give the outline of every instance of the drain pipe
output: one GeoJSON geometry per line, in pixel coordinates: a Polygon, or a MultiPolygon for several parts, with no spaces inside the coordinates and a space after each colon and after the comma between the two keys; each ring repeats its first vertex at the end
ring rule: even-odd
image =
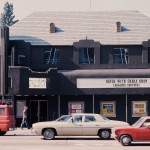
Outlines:
{"type": "Polygon", "coordinates": [[[60,95],[58,95],[58,117],[60,117],[60,95]]]}
{"type": "Polygon", "coordinates": [[[128,122],[128,108],[127,106],[128,102],[127,104],[128,97],[126,93],[126,122],[128,122]]]}
{"type": "Polygon", "coordinates": [[[93,115],[94,113],[94,94],[93,96],[93,115]]]}

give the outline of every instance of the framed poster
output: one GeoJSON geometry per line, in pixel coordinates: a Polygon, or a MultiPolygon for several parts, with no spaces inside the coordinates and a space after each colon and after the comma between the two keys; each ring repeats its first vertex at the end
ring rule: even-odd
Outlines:
{"type": "Polygon", "coordinates": [[[21,118],[23,115],[23,111],[25,104],[26,106],[26,101],[22,100],[18,100],[17,103],[16,116],[17,118],[21,118]]]}
{"type": "Polygon", "coordinates": [[[81,113],[85,112],[84,111],[84,102],[80,102],[82,101],[78,102],[68,102],[68,106],[69,110],[68,109],[68,114],[81,113]]]}
{"type": "Polygon", "coordinates": [[[147,116],[148,115],[147,108],[147,101],[132,101],[132,117],[138,117],[147,116]]]}
{"type": "Polygon", "coordinates": [[[100,112],[103,116],[110,117],[116,117],[116,102],[114,101],[102,101],[100,103],[101,106],[100,109],[101,107],[100,112]]]}

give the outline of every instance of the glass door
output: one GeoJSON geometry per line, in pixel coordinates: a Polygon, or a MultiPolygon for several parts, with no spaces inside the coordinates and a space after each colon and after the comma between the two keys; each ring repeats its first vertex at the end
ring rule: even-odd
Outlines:
{"type": "Polygon", "coordinates": [[[30,106],[31,112],[30,110],[31,113],[30,114],[31,124],[36,123],[34,122],[47,121],[47,116],[48,110],[47,106],[48,108],[47,101],[45,100],[34,100],[36,101],[32,101],[30,102],[30,106]]]}

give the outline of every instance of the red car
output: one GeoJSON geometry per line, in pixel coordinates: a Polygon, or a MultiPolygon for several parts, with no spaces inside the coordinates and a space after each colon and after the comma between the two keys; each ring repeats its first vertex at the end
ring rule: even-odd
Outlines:
{"type": "Polygon", "coordinates": [[[130,145],[132,141],[141,142],[146,141],[150,141],[150,116],[146,116],[148,117],[142,117],[138,120],[131,126],[126,127],[122,127],[113,129],[114,131],[115,136],[114,138],[116,139],[124,146],[130,145]]]}
{"type": "Polygon", "coordinates": [[[10,128],[14,128],[15,126],[15,119],[13,109],[14,108],[10,105],[0,105],[0,136],[2,136],[8,131],[9,131],[10,128]]]}

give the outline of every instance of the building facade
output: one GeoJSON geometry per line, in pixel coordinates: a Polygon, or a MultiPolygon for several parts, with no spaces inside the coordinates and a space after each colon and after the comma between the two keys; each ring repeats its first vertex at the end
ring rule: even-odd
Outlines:
{"type": "Polygon", "coordinates": [[[5,79],[6,83],[5,98],[11,98],[14,105],[17,124],[19,127],[22,117],[22,109],[25,104],[29,107],[29,113],[28,115],[30,124],[40,121],[53,120],[62,115],[74,113],[99,113],[111,119],[126,121],[131,124],[136,121],[138,117],[150,115],[150,41],[149,43],[150,34],[149,30],[150,26],[150,22],[149,18],[136,11],[121,11],[117,12],[56,12],[39,12],[31,14],[9,29],[9,42],[3,42],[7,45],[4,49],[8,53],[4,54],[7,59],[6,75],[9,77],[5,79]]]}

